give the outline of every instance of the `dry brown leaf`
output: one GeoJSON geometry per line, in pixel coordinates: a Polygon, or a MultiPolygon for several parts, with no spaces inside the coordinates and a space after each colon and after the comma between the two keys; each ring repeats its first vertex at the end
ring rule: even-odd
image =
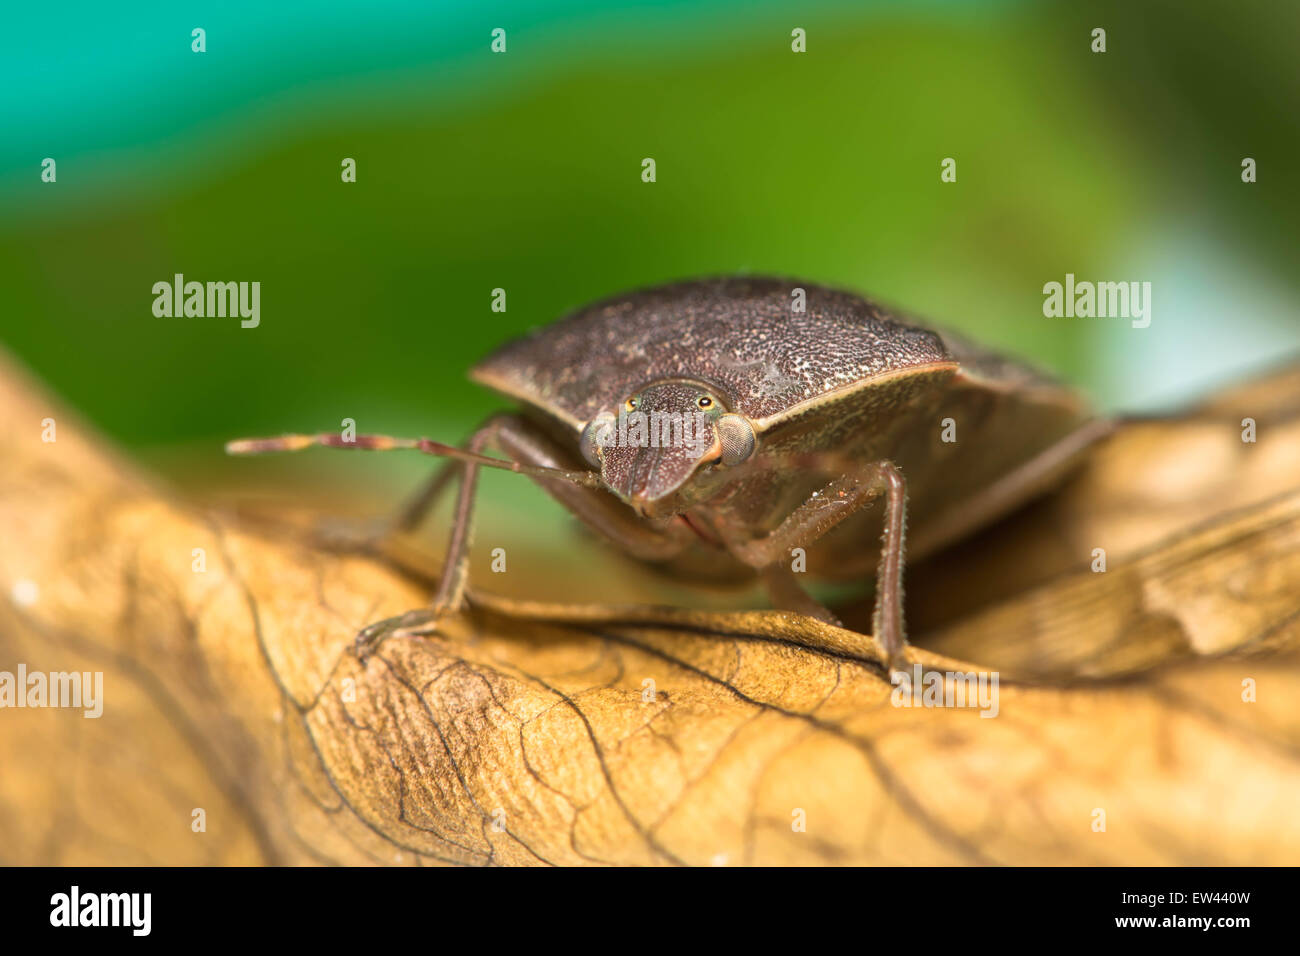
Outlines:
{"type": "Polygon", "coordinates": [[[61,413],[56,444],[41,443],[40,423],[53,406],[12,368],[0,368],[0,528],[0,670],[103,670],[106,700],[102,719],[51,708],[0,710],[0,841],[5,863],[798,864],[808,863],[1273,864],[1300,863],[1300,718],[1292,705],[1300,686],[1300,372],[1290,371],[1226,394],[1174,421],[1126,424],[1070,486],[965,548],[913,573],[914,661],[941,672],[1000,671],[997,718],[984,720],[976,709],[896,707],[878,654],[863,636],[779,612],[717,613],[543,605],[478,595],[475,608],[431,639],[392,640],[364,667],[345,651],[361,625],[421,605],[428,594],[417,581],[372,560],[322,553],[294,538],[168,499],[61,413]],[[1108,572],[1087,571],[1092,547],[1108,549],[1108,572]],[[1240,442],[1241,417],[1258,420],[1259,443],[1240,442]],[[193,549],[205,550],[207,572],[192,572],[193,549]],[[206,833],[191,830],[193,809],[206,811],[206,833]],[[1243,681],[1253,681],[1258,701],[1243,701],[1243,681]]]}

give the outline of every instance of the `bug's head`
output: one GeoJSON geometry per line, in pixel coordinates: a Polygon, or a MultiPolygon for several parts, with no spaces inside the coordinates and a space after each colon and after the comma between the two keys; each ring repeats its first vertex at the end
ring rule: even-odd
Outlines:
{"type": "Polygon", "coordinates": [[[657,517],[680,513],[700,498],[699,476],[740,464],[750,457],[756,445],[756,434],[747,417],[731,411],[720,391],[700,383],[676,379],[651,382],[627,397],[617,410],[604,412],[586,425],[581,440],[583,453],[589,463],[599,468],[605,486],[645,517],[657,517]]]}

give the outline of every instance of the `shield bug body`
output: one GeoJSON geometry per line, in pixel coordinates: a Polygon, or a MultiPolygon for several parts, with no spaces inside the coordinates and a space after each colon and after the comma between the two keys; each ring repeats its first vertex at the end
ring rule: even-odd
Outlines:
{"type": "Polygon", "coordinates": [[[800,586],[795,548],[809,574],[840,579],[876,575],[875,634],[892,662],[903,649],[902,584],[905,527],[913,557],[942,547],[1003,515],[1058,480],[1106,428],[1073,391],[1026,367],[978,348],[957,336],[914,325],[855,295],[792,281],[743,278],[677,283],[598,303],[497,351],[472,370],[471,377],[520,403],[520,411],[491,417],[460,450],[424,439],[324,435],[245,440],[228,446],[233,453],[291,450],[316,444],[377,449],[410,448],[454,458],[404,513],[402,525],[413,525],[456,469],[462,478],[443,576],[431,608],[367,628],[358,639],[363,651],[391,632],[428,633],[440,615],[461,609],[464,601],[471,515],[478,467],[501,467],[529,474],[576,516],[630,555],[694,578],[761,575],[777,605],[834,621],[800,586]]]}

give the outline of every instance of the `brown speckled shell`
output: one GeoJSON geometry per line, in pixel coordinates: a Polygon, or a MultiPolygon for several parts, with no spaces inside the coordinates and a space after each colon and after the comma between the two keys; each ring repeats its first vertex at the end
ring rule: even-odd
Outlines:
{"type": "Polygon", "coordinates": [[[598,303],[498,350],[472,370],[471,378],[542,410],[577,428],[600,412],[617,406],[639,387],[653,380],[678,377],[703,381],[720,389],[734,407],[763,427],[832,392],[911,368],[955,361],[939,334],[898,320],[878,306],[854,295],[797,281],[765,278],[733,278],[685,282],[654,288],[598,303]],[[806,312],[792,312],[792,290],[806,290],[806,312]]]}
{"type": "MultiPolygon", "coordinates": [[[[831,451],[841,459],[865,463],[889,458],[907,479],[910,552],[914,557],[974,528],[947,520],[953,513],[986,523],[1003,512],[980,502],[982,492],[999,484],[1008,507],[1042,487],[1025,467],[1052,448],[1073,448],[1071,436],[1088,426],[1091,414],[1081,396],[1020,362],[992,353],[954,334],[914,325],[857,296],[795,280],[736,278],[677,283],[599,303],[500,349],[473,370],[471,377],[539,411],[571,433],[577,455],[577,429],[656,379],[683,378],[706,382],[753,422],[760,438],[754,457],[736,468],[707,471],[690,482],[692,522],[702,527],[730,527],[765,535],[827,482],[829,475],[803,467],[808,455],[831,451]],[[794,288],[806,290],[806,313],[791,312],[794,288]],[[950,424],[958,440],[943,437],[950,424]]],[[[832,578],[868,575],[877,556],[881,515],[879,499],[838,524],[809,554],[809,570],[832,578]]],[[[698,547],[672,560],[671,569],[692,577],[752,573],[714,548],[698,547]]],[[[1058,460],[1046,478],[1053,481],[1081,458],[1077,450],[1058,460]]]]}

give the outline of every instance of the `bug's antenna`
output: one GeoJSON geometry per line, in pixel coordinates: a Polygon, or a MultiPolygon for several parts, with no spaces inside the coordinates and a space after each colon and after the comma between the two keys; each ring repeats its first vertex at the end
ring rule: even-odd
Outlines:
{"type": "Polygon", "coordinates": [[[338,433],[322,433],[317,435],[294,434],[275,437],[243,439],[228,442],[225,447],[227,453],[233,455],[250,455],[297,451],[316,446],[377,451],[398,450],[416,450],[429,455],[456,459],[461,461],[537,477],[562,480],[588,487],[599,488],[605,487],[599,475],[589,471],[575,471],[525,464],[478,454],[425,438],[409,439],[378,435],[357,435],[347,441],[338,433]]]}

